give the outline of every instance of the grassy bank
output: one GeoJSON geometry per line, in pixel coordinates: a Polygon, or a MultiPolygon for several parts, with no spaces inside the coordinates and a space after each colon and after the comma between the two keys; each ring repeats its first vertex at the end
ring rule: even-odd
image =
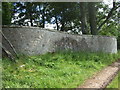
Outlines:
{"type": "Polygon", "coordinates": [[[119,58],[120,58],[120,53],[116,54],[98,53],[94,53],[76,52],[59,52],[55,53],[48,53],[43,55],[33,56],[27,57],[29,56],[21,56],[20,59],[16,60],[17,62],[18,63],[13,63],[13,62],[6,58],[3,59],[3,83],[3,87],[10,88],[75,88],[84,82],[85,79],[87,79],[95,73],[104,67],[110,64],[119,58]]]}
{"type": "MultiPolygon", "coordinates": [[[[108,88],[118,88],[120,85],[120,72],[113,80],[107,87],[108,88]]],[[[120,88],[119,87],[119,89],[120,89],[120,88]]]]}

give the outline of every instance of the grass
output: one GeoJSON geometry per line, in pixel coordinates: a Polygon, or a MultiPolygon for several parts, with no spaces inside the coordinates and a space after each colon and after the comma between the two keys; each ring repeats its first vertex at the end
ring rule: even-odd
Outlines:
{"type": "Polygon", "coordinates": [[[120,89],[119,85],[120,87],[120,72],[113,80],[107,87],[108,88],[118,88],[119,87],[120,89]]]}
{"type": "Polygon", "coordinates": [[[3,71],[2,75],[3,75],[2,81],[3,85],[3,88],[75,88],[82,84],[85,80],[92,76],[93,74],[97,72],[104,67],[110,64],[119,58],[120,58],[120,52],[117,54],[98,53],[77,52],[71,52],[70,51],[66,52],[48,53],[43,55],[29,56],[22,56],[18,59],[17,60],[16,59],[17,63],[13,63],[13,62],[6,58],[4,58],[2,63],[3,63],[2,71],[3,71]]]}

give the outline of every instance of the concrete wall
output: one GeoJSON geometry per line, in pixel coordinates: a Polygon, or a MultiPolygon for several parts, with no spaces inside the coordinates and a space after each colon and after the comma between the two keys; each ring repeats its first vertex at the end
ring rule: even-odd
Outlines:
{"type": "MultiPolygon", "coordinates": [[[[29,55],[39,54],[43,54],[47,52],[53,52],[59,50],[68,50],[70,49],[76,51],[98,51],[103,52],[116,53],[117,51],[117,42],[115,37],[100,36],[84,35],[74,35],[60,32],[56,31],[43,29],[32,27],[8,27],[4,28],[2,28],[2,30],[5,35],[11,42],[14,46],[17,51],[17,52],[22,53],[29,55]]],[[[3,44],[7,49],[11,50],[9,46],[3,38],[3,44]]]]}

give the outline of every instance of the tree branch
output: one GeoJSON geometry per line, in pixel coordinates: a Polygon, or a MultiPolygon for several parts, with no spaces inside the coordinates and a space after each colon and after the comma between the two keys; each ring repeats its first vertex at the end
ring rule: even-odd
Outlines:
{"type": "Polygon", "coordinates": [[[15,58],[5,47],[4,48],[0,42],[0,46],[3,50],[7,56],[9,58],[13,61],[15,62],[15,58]]]}
{"type": "Polygon", "coordinates": [[[18,59],[18,55],[15,49],[11,43],[7,38],[2,32],[1,30],[0,32],[4,38],[8,43],[12,49],[18,59]]]}
{"type": "Polygon", "coordinates": [[[120,7],[118,6],[119,7],[115,6],[115,2],[113,2],[113,7],[109,13],[108,14],[105,20],[105,22],[104,20],[98,28],[99,31],[102,27],[109,19],[113,14],[114,11],[118,8],[120,7]]]}

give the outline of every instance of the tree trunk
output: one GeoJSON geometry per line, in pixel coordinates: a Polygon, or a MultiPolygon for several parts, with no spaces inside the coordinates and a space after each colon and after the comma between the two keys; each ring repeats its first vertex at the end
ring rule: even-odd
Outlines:
{"type": "Polygon", "coordinates": [[[85,4],[86,6],[85,2],[81,2],[80,5],[81,18],[81,25],[82,33],[84,34],[88,33],[85,31],[87,30],[86,25],[86,9],[85,4]]]}
{"type": "Polygon", "coordinates": [[[57,28],[57,30],[59,30],[58,19],[57,21],[57,16],[55,16],[55,20],[57,28]]]}
{"type": "Polygon", "coordinates": [[[33,25],[33,23],[31,18],[30,16],[30,21],[32,27],[33,25]]]}
{"type": "Polygon", "coordinates": [[[19,58],[17,53],[15,49],[11,43],[7,38],[2,32],[1,30],[0,32],[4,38],[8,43],[12,49],[15,54],[17,58],[19,58]]]}
{"type": "Polygon", "coordinates": [[[32,11],[33,7],[32,8],[33,4],[31,3],[32,2],[28,3],[28,8],[27,6],[29,17],[31,25],[32,27],[33,25],[33,14],[32,16],[33,12],[33,9],[32,11]]]}
{"type": "Polygon", "coordinates": [[[9,59],[10,59],[15,62],[16,62],[15,59],[15,58],[5,47],[4,48],[0,42],[0,46],[3,50],[9,59]]]}
{"type": "Polygon", "coordinates": [[[43,14],[42,18],[43,16],[42,20],[43,18],[42,27],[43,28],[45,28],[45,19],[43,14]]]}
{"type": "Polygon", "coordinates": [[[45,28],[45,7],[44,7],[42,15],[42,28],[45,28]]]}
{"type": "Polygon", "coordinates": [[[61,31],[64,31],[65,27],[64,22],[60,23],[62,24],[61,29],[61,31]]]}
{"type": "Polygon", "coordinates": [[[33,21],[32,17],[33,19],[32,15],[32,11],[29,12],[30,18],[30,22],[32,27],[33,25],[33,21]]]}
{"type": "Polygon", "coordinates": [[[95,2],[89,2],[88,5],[89,18],[90,26],[91,34],[93,35],[97,35],[98,34],[96,22],[96,11],[95,2]]]}

